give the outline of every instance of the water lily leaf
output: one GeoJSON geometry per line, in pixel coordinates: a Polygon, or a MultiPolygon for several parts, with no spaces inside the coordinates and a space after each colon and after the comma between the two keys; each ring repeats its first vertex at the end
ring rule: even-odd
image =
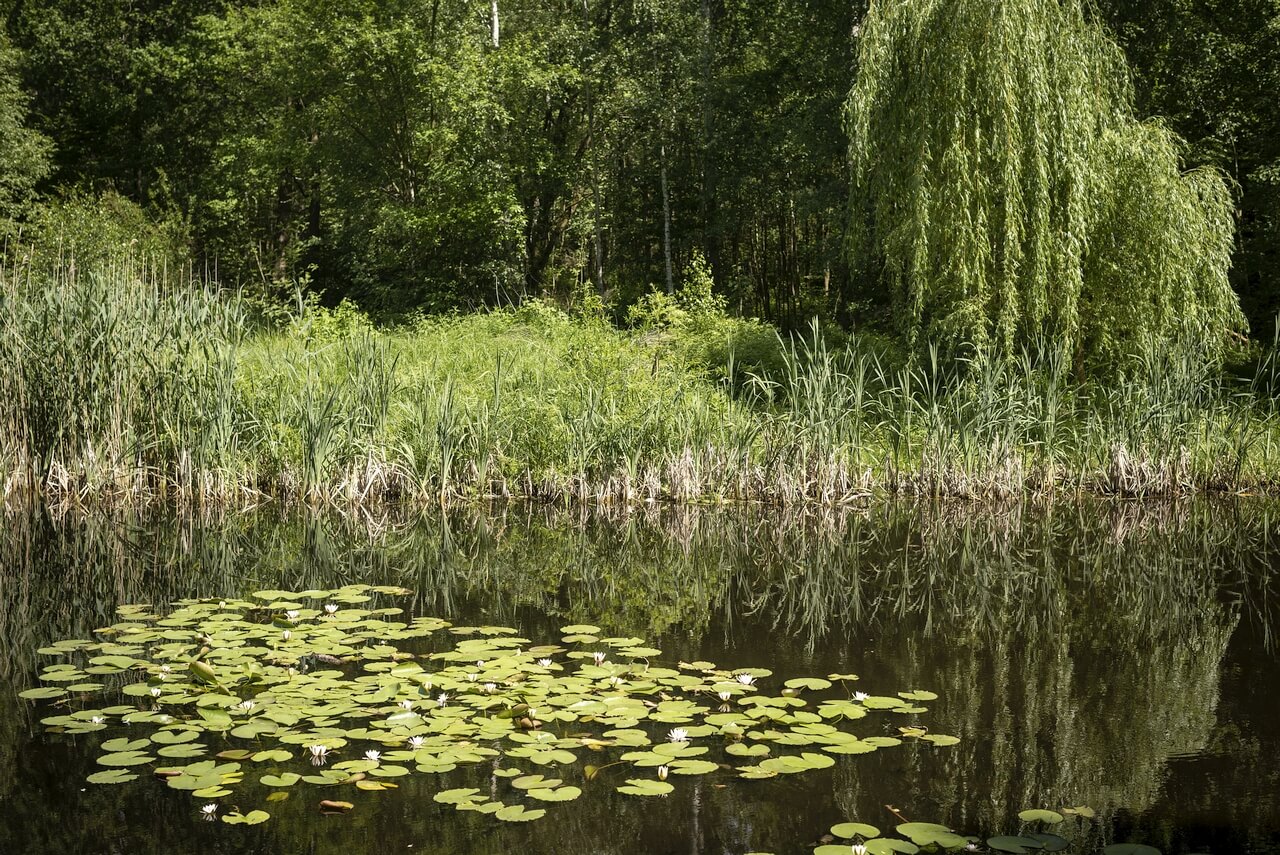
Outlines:
{"type": "Polygon", "coordinates": [[[881,831],[876,827],[868,824],[855,822],[845,822],[831,826],[830,833],[840,838],[851,839],[857,837],[868,839],[879,837],[881,831]]]}
{"type": "Polygon", "coordinates": [[[760,757],[767,756],[770,752],[769,746],[759,743],[745,743],[737,742],[726,746],[725,750],[730,755],[742,757],[760,757]]]}
{"type": "Polygon", "coordinates": [[[156,758],[137,752],[132,751],[106,754],[97,758],[97,763],[107,766],[122,767],[141,765],[153,762],[156,758]]]}
{"type": "Polygon", "coordinates": [[[302,776],[291,772],[285,772],[278,775],[264,775],[259,779],[262,784],[269,787],[283,788],[291,786],[301,780],[302,776]]]}
{"type": "Polygon", "coordinates": [[[869,841],[864,844],[869,855],[894,855],[898,852],[902,855],[914,855],[920,851],[918,846],[910,842],[892,838],[877,838],[869,841]]]}
{"type": "Polygon", "coordinates": [[[581,789],[574,786],[565,786],[553,789],[547,788],[536,788],[528,790],[526,794],[530,797],[541,801],[552,802],[563,802],[575,800],[581,795],[581,789]]]}
{"type": "Polygon", "coordinates": [[[526,822],[539,819],[545,815],[545,810],[539,809],[528,809],[520,805],[509,805],[498,810],[494,815],[498,819],[505,822],[526,822]]]}
{"type": "Polygon", "coordinates": [[[354,804],[350,802],[337,800],[321,800],[319,803],[321,810],[327,812],[346,812],[354,809],[354,804]]]}
{"type": "Polygon", "coordinates": [[[279,749],[272,749],[254,753],[251,757],[252,762],[286,762],[292,758],[292,754],[287,751],[279,749]]]}
{"type": "Polygon", "coordinates": [[[68,690],[55,686],[41,687],[25,690],[19,693],[19,697],[31,700],[44,700],[62,697],[68,694],[68,690]]]}
{"type": "Polygon", "coordinates": [[[1028,837],[1005,835],[988,838],[987,845],[994,850],[1015,855],[1025,855],[1032,850],[1040,850],[1044,845],[1039,841],[1028,837]]]}
{"type": "Polygon", "coordinates": [[[896,825],[897,832],[909,838],[918,845],[928,845],[933,842],[935,836],[939,834],[950,834],[954,833],[948,827],[934,823],[913,822],[896,825]]]}
{"type": "Polygon", "coordinates": [[[150,740],[146,738],[132,739],[124,737],[108,740],[103,742],[101,746],[104,751],[111,752],[138,752],[145,748],[150,744],[150,740]]]}
{"type": "Polygon", "coordinates": [[[270,816],[266,811],[258,810],[253,810],[246,814],[234,813],[226,814],[221,817],[222,822],[229,824],[238,824],[253,825],[260,824],[268,820],[270,816]]]}
{"type": "Polygon", "coordinates": [[[479,795],[480,791],[475,788],[459,788],[439,792],[433,796],[433,800],[438,803],[455,805],[473,799],[479,795]]]}
{"type": "Polygon", "coordinates": [[[169,745],[163,746],[157,750],[157,754],[163,757],[170,758],[188,758],[200,756],[204,754],[206,750],[206,746],[199,743],[185,743],[183,744],[169,745]]]}
{"type": "Polygon", "coordinates": [[[822,690],[828,688],[832,685],[830,681],[818,678],[793,678],[784,682],[784,686],[795,689],[822,690]]]}
{"type": "Polygon", "coordinates": [[[686,775],[703,775],[719,770],[719,765],[710,761],[698,760],[676,760],[671,763],[669,768],[672,774],[686,775]]]}
{"type": "Polygon", "coordinates": [[[1048,824],[1057,824],[1064,821],[1063,815],[1055,811],[1042,809],[1030,809],[1021,811],[1018,815],[1020,820],[1024,822],[1042,822],[1048,824]]]}
{"type": "Polygon", "coordinates": [[[672,792],[674,788],[670,783],[653,779],[628,779],[625,785],[617,787],[617,791],[625,794],[646,797],[666,795],[672,792]]]}
{"type": "Polygon", "coordinates": [[[854,740],[849,742],[841,742],[822,746],[825,751],[835,754],[848,755],[854,755],[870,753],[877,750],[877,746],[867,741],[858,740],[854,740]]]}
{"type": "Polygon", "coordinates": [[[91,774],[85,779],[89,782],[96,784],[118,784],[136,780],[139,776],[131,773],[123,769],[113,769],[91,774]]]}
{"type": "Polygon", "coordinates": [[[919,738],[939,746],[949,746],[957,744],[962,740],[953,736],[937,734],[929,734],[927,733],[919,737],[919,738]]]}
{"type": "Polygon", "coordinates": [[[898,692],[899,697],[913,701],[933,701],[938,699],[938,695],[932,692],[923,690],[914,690],[907,692],[898,692]]]}
{"type": "Polygon", "coordinates": [[[1032,833],[1024,835],[1041,843],[1045,851],[1052,852],[1064,851],[1070,847],[1069,841],[1057,835],[1045,833],[1032,833]]]}

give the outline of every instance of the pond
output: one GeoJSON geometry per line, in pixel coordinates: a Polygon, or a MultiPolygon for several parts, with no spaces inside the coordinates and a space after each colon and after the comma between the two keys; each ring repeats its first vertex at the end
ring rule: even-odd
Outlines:
{"type": "MultiPolygon", "coordinates": [[[[1095,817],[1064,822],[1083,853],[1120,840],[1146,843],[1167,853],[1280,853],[1280,665],[1275,644],[1280,505],[1241,500],[1164,505],[1089,502],[978,508],[961,504],[888,504],[821,514],[658,508],[630,514],[585,513],[521,506],[409,518],[285,516],[264,512],[224,518],[54,518],[38,513],[9,517],[0,528],[0,847],[2,853],[749,853],[810,854],[832,824],[852,819],[890,829],[904,817],[982,836],[1017,833],[1024,808],[1088,807],[1095,817]],[[781,678],[858,674],[857,688],[873,693],[919,688],[938,695],[918,723],[961,741],[945,746],[910,741],[897,748],[838,758],[830,768],[747,781],[726,771],[678,780],[669,795],[644,799],[616,791],[627,774],[587,776],[581,761],[554,771],[583,794],[532,823],[505,823],[434,800],[442,789],[499,784],[472,769],[400,778],[398,789],[337,795],[301,784],[270,806],[271,820],[251,827],[201,821],[201,801],[145,775],[127,784],[101,786],[86,782],[113,730],[77,735],[47,732],[50,702],[20,699],[51,660],[37,649],[117,623],[119,604],[165,604],[188,597],[243,598],[263,589],[331,589],[353,584],[403,586],[405,611],[458,624],[509,626],[528,639],[559,640],[564,625],[587,624],[661,648],[663,663],[710,661],[727,670],[762,666],[781,678]],[[349,798],[354,810],[321,816],[320,798],[349,798]]],[[[867,717],[861,735],[897,736],[901,720],[867,717]]]]}

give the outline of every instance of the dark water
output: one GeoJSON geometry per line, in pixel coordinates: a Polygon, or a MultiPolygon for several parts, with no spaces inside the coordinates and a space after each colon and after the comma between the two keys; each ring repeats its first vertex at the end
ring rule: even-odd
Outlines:
{"type": "Polygon", "coordinates": [[[963,506],[890,506],[826,517],[790,517],[760,512],[661,511],[612,519],[529,509],[404,521],[277,518],[265,513],[216,521],[11,518],[0,526],[0,853],[748,853],[806,853],[833,822],[852,818],[890,828],[889,804],[911,820],[936,821],[976,835],[1016,832],[1019,809],[1089,805],[1099,818],[1066,826],[1083,853],[1114,841],[1142,841],[1170,853],[1280,853],[1280,673],[1275,644],[1280,507],[1258,502],[1155,507],[1103,504],[986,510],[963,506]],[[481,785],[484,768],[400,779],[399,791],[357,794],[351,814],[327,818],[316,813],[317,791],[297,786],[265,825],[243,829],[199,820],[196,800],[144,777],[122,787],[89,785],[100,734],[75,737],[42,733],[43,706],[15,696],[35,683],[37,647],[114,623],[115,605],[199,596],[240,596],[264,587],[304,590],[356,581],[401,584],[416,590],[412,610],[464,623],[506,623],[532,639],[554,640],[565,622],[583,622],[646,638],[675,658],[712,660],[725,667],[764,666],[785,677],[855,671],[868,692],[924,687],[941,695],[922,719],[933,731],[962,737],[954,748],[910,746],[840,759],[834,769],[754,783],[719,775],[681,781],[666,799],[630,799],[566,766],[556,773],[587,790],[579,801],[552,806],[539,823],[507,825],[432,802],[439,788],[481,785]]]}

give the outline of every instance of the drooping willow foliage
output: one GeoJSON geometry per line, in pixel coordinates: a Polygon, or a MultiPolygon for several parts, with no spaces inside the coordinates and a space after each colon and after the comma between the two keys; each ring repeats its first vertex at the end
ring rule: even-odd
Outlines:
{"type": "Polygon", "coordinates": [[[1181,172],[1179,139],[1159,123],[1136,120],[1125,56],[1077,0],[874,0],[861,26],[858,76],[847,105],[852,171],[850,252],[855,271],[888,287],[910,340],[943,341],[979,357],[1004,357],[1047,341],[1078,365],[1110,363],[1145,342],[1175,334],[1199,338],[1212,358],[1244,322],[1227,280],[1234,225],[1231,195],[1221,174],[1211,170],[1181,172]]]}

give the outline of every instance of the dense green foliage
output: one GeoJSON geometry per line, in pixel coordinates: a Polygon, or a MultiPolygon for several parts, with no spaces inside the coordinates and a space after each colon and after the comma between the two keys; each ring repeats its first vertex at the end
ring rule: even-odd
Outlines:
{"type": "MultiPolygon", "coordinates": [[[[219,505],[259,502],[263,497],[345,506],[384,501],[435,502],[508,496],[591,503],[760,501],[777,504],[844,502],[880,489],[907,494],[987,496],[1070,488],[1134,495],[1245,488],[1273,489],[1280,460],[1280,416],[1268,398],[1238,392],[1190,339],[1175,339],[1123,363],[1117,383],[1073,383],[1066,359],[994,361],[971,366],[942,359],[903,360],[876,340],[857,337],[838,347],[817,326],[803,339],[778,338],[766,325],[730,318],[697,265],[675,296],[657,295],[633,308],[634,330],[619,330],[593,310],[570,315],[541,300],[490,313],[416,319],[382,331],[349,302],[330,310],[306,300],[277,324],[246,333],[254,305],[222,298],[172,270],[109,256],[84,266],[49,263],[39,252],[0,275],[0,479],[5,497],[70,503],[159,501],[219,505]]],[[[1267,360],[1251,380],[1258,390],[1274,387],[1275,361],[1267,360]]]]}
{"type": "MultiPolygon", "coordinates": [[[[588,286],[625,307],[652,288],[670,291],[697,251],[706,257],[717,289],[733,310],[798,328],[815,314],[898,330],[904,325],[856,252],[853,276],[846,259],[848,145],[841,113],[850,88],[884,78],[885,68],[858,77],[890,19],[909,7],[882,3],[865,22],[862,3],[719,0],[500,0],[496,40],[490,0],[199,2],[27,0],[11,7],[5,30],[22,53],[2,51],[6,194],[27,199],[52,138],[57,148],[45,189],[115,190],[184,229],[198,258],[223,279],[287,294],[297,282],[382,313],[475,307],[545,295],[567,303],[588,286]],[[31,120],[23,130],[24,90],[33,95],[31,120]]],[[[1193,314],[1202,325],[1237,326],[1222,303],[1225,191],[1202,171],[1179,186],[1173,175],[1184,167],[1220,167],[1239,183],[1240,222],[1231,275],[1253,328],[1266,334],[1278,303],[1276,97],[1277,9],[1265,0],[1240,4],[1105,4],[1082,12],[1079,2],[985,2],[936,18],[936,3],[916,10],[939,64],[919,95],[935,128],[972,96],[976,114],[1005,128],[953,156],[948,169],[969,171],[949,215],[977,207],[990,216],[935,239],[930,292],[974,292],[980,298],[943,299],[927,320],[1007,350],[1042,320],[1109,359],[1154,297],[1180,287],[1199,294],[1193,314]],[[1110,24],[1135,66],[1137,119],[1164,115],[1191,146],[1183,152],[1165,131],[1133,125],[1120,55],[1105,42],[1110,24]],[[1189,246],[1165,240],[1135,259],[1135,249],[1168,232],[1162,216],[1179,224],[1206,219],[1189,246]],[[972,53],[975,35],[994,14],[1003,52],[972,53]],[[1136,213],[1145,215],[1120,242],[1089,240],[1136,213]],[[953,90],[943,69],[976,71],[973,91],[953,90]],[[1114,132],[1100,151],[1081,152],[1090,125],[1114,132]],[[1035,124],[1059,88],[1067,108],[1061,120],[1035,124]],[[958,253],[960,286],[935,281],[958,253]],[[1170,210],[1143,203],[1149,191],[1173,202],[1170,210]],[[1054,39],[1057,53],[1073,62],[1044,61],[1054,39]],[[1098,85],[1087,93],[1070,87],[1087,79],[1098,85]]],[[[868,167],[936,174],[906,135],[868,167]]],[[[882,140],[910,129],[883,127],[882,140]]]]}
{"type": "Polygon", "coordinates": [[[1077,4],[1051,0],[970,0],[966,2],[874,3],[862,26],[858,77],[848,105],[854,184],[851,219],[852,252],[867,288],[884,281],[892,293],[895,316],[908,335],[971,347],[977,356],[1010,356],[1048,336],[1064,354],[1113,365],[1145,337],[1165,338],[1184,331],[1203,339],[1209,352],[1220,351],[1241,321],[1227,278],[1233,237],[1232,204],[1225,182],[1210,170],[1181,174],[1179,141],[1158,125],[1134,120],[1127,73],[1121,52],[1077,4]]]}

